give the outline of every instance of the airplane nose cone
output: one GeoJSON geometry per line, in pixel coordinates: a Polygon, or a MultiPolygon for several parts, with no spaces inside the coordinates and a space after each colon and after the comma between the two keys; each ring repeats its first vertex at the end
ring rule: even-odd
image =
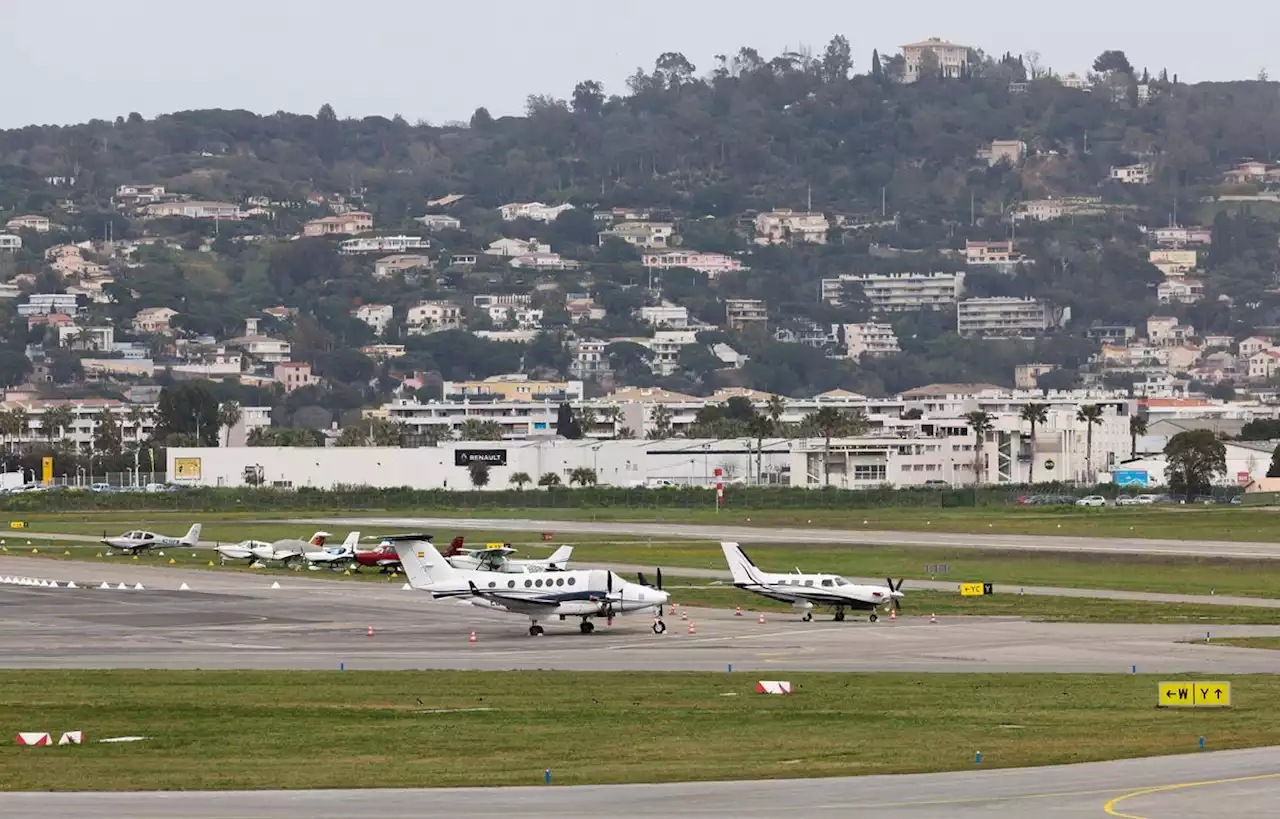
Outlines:
{"type": "Polygon", "coordinates": [[[667,603],[670,597],[669,592],[658,590],[653,592],[656,605],[663,605],[667,603]]]}

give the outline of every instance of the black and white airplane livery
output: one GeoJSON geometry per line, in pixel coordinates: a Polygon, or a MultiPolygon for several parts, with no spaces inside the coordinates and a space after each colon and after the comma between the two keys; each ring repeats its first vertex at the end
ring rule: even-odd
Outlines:
{"type": "Polygon", "coordinates": [[[722,542],[721,546],[727,560],[736,587],[773,599],[790,603],[796,608],[805,611],[804,621],[812,620],[812,609],[817,605],[834,607],[836,621],[844,621],[846,609],[870,611],[869,620],[874,623],[877,619],[876,609],[890,604],[896,611],[904,595],[901,591],[903,580],[899,580],[896,587],[889,578],[887,586],[879,586],[855,584],[838,575],[826,574],[774,574],[761,571],[747,556],[737,543],[722,542]]]}

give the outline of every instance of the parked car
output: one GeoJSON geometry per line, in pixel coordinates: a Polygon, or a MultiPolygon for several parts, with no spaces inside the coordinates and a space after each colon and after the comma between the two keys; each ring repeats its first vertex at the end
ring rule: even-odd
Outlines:
{"type": "Polygon", "coordinates": [[[1229,502],[1232,505],[1238,505],[1242,504],[1242,496],[1237,495],[1231,498],[1229,502]]]}
{"type": "Polygon", "coordinates": [[[1136,497],[1136,503],[1140,505],[1150,505],[1162,502],[1167,502],[1168,497],[1154,494],[1142,494],[1136,497]]]}
{"type": "Polygon", "coordinates": [[[1139,496],[1126,495],[1128,496],[1118,496],[1115,502],[1117,506],[1125,506],[1138,505],[1143,504],[1139,496]]]}
{"type": "Polygon", "coordinates": [[[94,483],[89,487],[91,492],[100,493],[104,493],[117,491],[115,489],[111,484],[99,482],[100,483],[94,483]]]}
{"type": "Polygon", "coordinates": [[[1074,505],[1081,507],[1088,507],[1097,508],[1104,507],[1108,504],[1106,500],[1103,496],[1095,495],[1090,495],[1076,501],[1074,505]]]}

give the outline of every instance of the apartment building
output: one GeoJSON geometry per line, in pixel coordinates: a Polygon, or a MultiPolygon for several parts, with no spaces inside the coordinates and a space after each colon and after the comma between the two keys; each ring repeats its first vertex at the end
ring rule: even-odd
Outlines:
{"type": "Polygon", "coordinates": [[[523,256],[533,254],[551,254],[551,246],[534,239],[521,240],[521,239],[504,238],[492,242],[482,253],[486,255],[507,258],[523,256]]]}
{"type": "Polygon", "coordinates": [[[605,351],[610,342],[594,339],[578,339],[569,343],[569,350],[572,357],[570,362],[569,373],[577,379],[592,379],[600,377],[611,372],[608,357],[605,351]]]}
{"type": "Polygon", "coordinates": [[[1002,163],[1016,169],[1022,164],[1027,152],[1027,146],[1022,140],[993,140],[985,153],[989,166],[993,167],[1002,163]]]}
{"type": "Polygon", "coordinates": [[[1035,299],[1010,297],[967,298],[957,304],[957,332],[963,336],[1036,336],[1043,333],[1052,326],[1049,308],[1035,299]]]}
{"type": "Polygon", "coordinates": [[[451,229],[456,230],[461,229],[461,220],[457,218],[450,216],[438,214],[427,214],[420,217],[416,217],[415,221],[419,222],[426,229],[430,231],[445,229],[451,229]]]}
{"type": "Polygon", "coordinates": [[[52,225],[51,220],[47,217],[39,215],[24,215],[7,220],[6,229],[14,231],[29,230],[38,233],[46,233],[52,231],[52,225]]]}
{"type": "Polygon", "coordinates": [[[70,316],[76,316],[80,311],[77,302],[77,296],[70,294],[43,294],[33,293],[28,296],[27,302],[18,306],[17,311],[20,316],[26,317],[42,315],[59,314],[70,316]]]}
{"type": "Polygon", "coordinates": [[[162,202],[148,205],[142,210],[146,218],[160,218],[171,217],[204,220],[240,220],[244,216],[238,204],[216,201],[188,200],[184,201],[162,202]]]}
{"type": "Polygon", "coordinates": [[[1021,261],[1021,257],[1015,255],[1014,242],[1010,240],[1002,241],[967,241],[965,253],[967,265],[1009,266],[1021,261]]]}
{"type": "Polygon", "coordinates": [[[919,80],[926,71],[945,78],[957,78],[967,73],[970,51],[968,46],[952,43],[936,37],[932,37],[922,41],[901,46],[904,59],[903,82],[913,83],[919,80]]]}
{"type": "Polygon", "coordinates": [[[1166,279],[1157,286],[1158,299],[1161,304],[1178,303],[1195,303],[1204,298],[1205,290],[1203,282],[1194,279],[1183,277],[1166,279]]]}
{"type": "Polygon", "coordinates": [[[821,280],[822,298],[833,305],[841,305],[845,286],[849,284],[859,284],[869,303],[878,311],[895,312],[942,308],[956,303],[963,293],[964,273],[933,272],[929,273],[850,274],[843,274],[837,278],[821,280]]]}
{"type": "Polygon", "coordinates": [[[675,225],[669,222],[643,222],[625,222],[614,225],[598,234],[599,245],[603,246],[608,239],[616,239],[633,246],[645,249],[667,249],[675,243],[675,225]]]}
{"type": "Polygon", "coordinates": [[[764,301],[755,299],[725,299],[726,324],[729,329],[737,331],[745,330],[749,326],[766,327],[768,318],[766,305],[764,301]]]}
{"type": "Polygon", "coordinates": [[[876,357],[892,355],[900,352],[899,342],[892,325],[885,323],[868,322],[837,325],[840,334],[843,338],[847,357],[854,359],[860,359],[864,357],[876,357]]]}
{"type": "Polygon", "coordinates": [[[350,311],[351,316],[365,323],[378,335],[382,335],[388,324],[392,321],[394,312],[392,305],[384,304],[364,304],[350,311]]]}
{"type": "Polygon", "coordinates": [[[16,251],[22,249],[22,239],[20,235],[8,234],[0,234],[0,251],[16,251]]]}
{"type": "Polygon", "coordinates": [[[374,277],[378,279],[389,278],[399,273],[406,273],[411,271],[428,269],[432,267],[432,261],[428,256],[417,254],[394,254],[379,259],[375,262],[374,277]]]}
{"type": "Polygon", "coordinates": [[[1150,182],[1150,170],[1145,163],[1125,166],[1111,166],[1109,173],[1109,179],[1122,184],[1137,184],[1144,185],[1150,182]]]}
{"type": "Polygon", "coordinates": [[[408,310],[406,321],[407,332],[411,335],[424,335],[443,330],[457,329],[462,326],[463,316],[461,307],[451,302],[443,301],[424,301],[408,310]]]}
{"type": "Polygon", "coordinates": [[[1025,202],[1011,214],[1013,219],[1030,219],[1036,221],[1050,221],[1070,216],[1095,216],[1107,213],[1100,197],[1085,197],[1081,196],[1055,199],[1032,200],[1025,202]]]}
{"type": "Polygon", "coordinates": [[[1172,226],[1170,227],[1157,228],[1149,232],[1151,237],[1157,246],[1164,247],[1178,248],[1190,245],[1208,245],[1212,243],[1212,229],[1203,227],[1184,227],[1172,226]]]}
{"type": "Polygon", "coordinates": [[[115,198],[124,204],[143,205],[154,203],[175,196],[166,191],[166,187],[162,185],[140,184],[124,184],[116,188],[115,198]]]}
{"type": "Polygon", "coordinates": [[[482,380],[458,381],[443,381],[442,394],[445,401],[538,402],[550,401],[558,403],[580,401],[584,399],[584,384],[581,380],[563,381],[547,381],[530,379],[522,374],[508,374],[489,377],[482,380]]]}
{"type": "Polygon", "coordinates": [[[300,389],[318,384],[321,380],[318,376],[314,375],[310,364],[305,362],[297,362],[288,361],[275,364],[273,373],[275,379],[283,388],[286,393],[291,393],[300,389]]]}
{"type": "Polygon", "coordinates": [[[757,244],[791,244],[795,243],[826,244],[830,224],[825,215],[819,212],[799,212],[788,209],[780,209],[758,214],[754,220],[757,244]]]}
{"type": "Polygon", "coordinates": [[[27,425],[18,434],[7,439],[12,446],[47,441],[48,437],[43,421],[46,412],[57,407],[68,407],[72,413],[72,424],[62,430],[59,439],[80,452],[89,452],[93,446],[100,420],[100,413],[105,409],[112,415],[126,443],[142,442],[153,434],[156,404],[132,404],[106,398],[57,399],[40,399],[31,394],[8,391],[0,403],[0,411],[20,409],[27,413],[27,425]]]}
{"type": "Polygon", "coordinates": [[[171,321],[174,316],[178,315],[178,311],[165,307],[155,307],[153,308],[143,308],[136,313],[131,322],[135,332],[146,334],[167,334],[171,332],[171,321]]]}
{"type": "Polygon", "coordinates": [[[1149,251],[1148,261],[1168,277],[1181,276],[1196,269],[1198,260],[1198,252],[1193,249],[1156,249],[1149,251]]]}
{"type": "Polygon", "coordinates": [[[665,301],[662,305],[641,307],[637,312],[639,320],[653,326],[674,329],[684,329],[689,327],[690,321],[688,309],[665,301]]]}

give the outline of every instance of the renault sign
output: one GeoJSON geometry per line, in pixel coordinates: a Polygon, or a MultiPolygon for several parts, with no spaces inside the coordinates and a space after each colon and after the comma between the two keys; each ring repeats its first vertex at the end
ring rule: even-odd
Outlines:
{"type": "Polygon", "coordinates": [[[507,466],[507,451],[503,449],[484,449],[480,450],[468,449],[459,449],[454,451],[455,459],[455,466],[466,467],[473,463],[480,463],[491,466],[507,466]]]}

